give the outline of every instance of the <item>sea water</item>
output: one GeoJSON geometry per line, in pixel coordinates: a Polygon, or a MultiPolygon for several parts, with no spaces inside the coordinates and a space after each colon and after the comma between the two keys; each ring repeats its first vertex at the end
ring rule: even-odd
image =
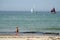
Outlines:
{"type": "Polygon", "coordinates": [[[17,25],[19,29],[19,32],[32,32],[30,31],[35,32],[59,32],[60,34],[60,12],[56,12],[56,14],[48,12],[34,12],[32,13],[28,11],[24,12],[26,11],[0,11],[0,32],[15,32],[16,30],[17,25]]]}

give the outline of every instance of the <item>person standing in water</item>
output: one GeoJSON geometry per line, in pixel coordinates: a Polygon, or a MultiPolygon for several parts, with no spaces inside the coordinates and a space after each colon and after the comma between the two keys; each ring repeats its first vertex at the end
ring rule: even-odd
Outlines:
{"type": "Polygon", "coordinates": [[[19,30],[17,26],[16,28],[16,35],[20,34],[19,33],[19,30]]]}

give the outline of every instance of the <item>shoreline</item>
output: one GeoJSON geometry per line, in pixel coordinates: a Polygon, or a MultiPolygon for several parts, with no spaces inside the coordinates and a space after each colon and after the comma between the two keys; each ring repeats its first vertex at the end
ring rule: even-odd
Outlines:
{"type": "Polygon", "coordinates": [[[18,32],[18,35],[16,35],[16,32],[0,32],[0,40],[60,40],[60,36],[59,33],[46,32],[18,32]]]}
{"type": "MultiPolygon", "coordinates": [[[[19,36],[21,34],[34,34],[45,35],[60,35],[60,33],[52,32],[18,32],[19,36]]],[[[0,34],[6,35],[10,35],[13,34],[13,35],[17,33],[15,32],[0,32],[0,34]]]]}

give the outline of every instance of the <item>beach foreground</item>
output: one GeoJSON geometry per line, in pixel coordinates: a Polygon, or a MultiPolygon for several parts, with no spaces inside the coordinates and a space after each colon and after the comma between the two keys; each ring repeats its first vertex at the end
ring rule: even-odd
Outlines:
{"type": "Polygon", "coordinates": [[[58,35],[30,35],[26,34],[28,35],[0,35],[0,40],[60,40],[60,36],[58,35]]]}

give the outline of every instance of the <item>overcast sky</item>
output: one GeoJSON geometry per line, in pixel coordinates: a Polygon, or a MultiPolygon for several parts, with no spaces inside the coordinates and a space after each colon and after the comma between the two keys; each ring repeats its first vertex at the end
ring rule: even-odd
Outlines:
{"type": "Polygon", "coordinates": [[[53,8],[56,8],[57,11],[60,11],[60,0],[0,0],[0,11],[26,11],[24,10],[28,11],[32,8],[34,8],[35,11],[49,11],[53,8]]]}

